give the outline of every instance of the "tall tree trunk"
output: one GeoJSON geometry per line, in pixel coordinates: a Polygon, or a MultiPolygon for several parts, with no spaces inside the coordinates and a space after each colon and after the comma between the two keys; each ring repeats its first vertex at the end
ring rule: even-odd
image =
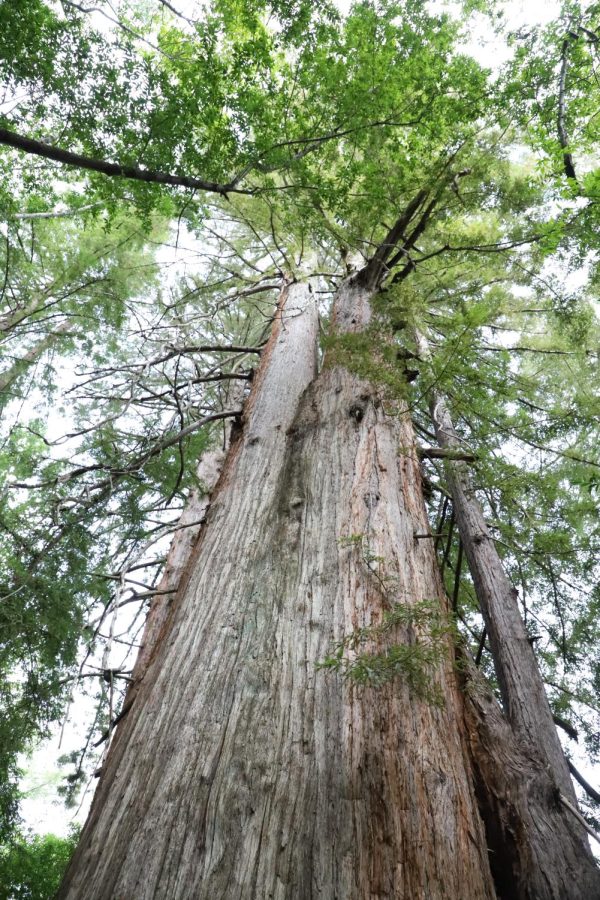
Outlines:
{"type": "MultiPolygon", "coordinates": [[[[535,657],[518,606],[518,594],[508,578],[479,503],[465,461],[447,459],[446,472],[455,516],[491,647],[505,715],[471,669],[468,709],[470,741],[482,810],[488,832],[492,866],[503,898],[600,899],[600,872],[593,859],[585,831],[560,797],[576,806],[576,796],[535,657]]],[[[444,396],[434,387],[431,397],[431,415],[440,447],[457,453],[466,449],[455,430],[444,396]]],[[[416,334],[421,357],[430,357],[428,342],[423,334],[416,334]]]]}
{"type": "MultiPolygon", "coordinates": [[[[415,540],[427,527],[413,433],[408,413],[389,416],[376,388],[338,365],[316,374],[317,317],[308,287],[293,284],[282,307],[245,411],[243,435],[232,446],[188,573],[134,703],[117,730],[84,832],[59,896],[66,898],[178,898],[268,898],[490,900],[495,897],[484,831],[475,800],[463,723],[464,709],[450,648],[430,671],[444,702],[439,706],[426,701],[402,679],[379,686],[361,685],[317,669],[334,645],[358,629],[378,624],[390,602],[411,604],[423,600],[445,602],[431,540],[415,540]]],[[[334,312],[338,330],[360,329],[370,318],[369,293],[355,279],[341,288],[334,312]]],[[[399,625],[380,638],[384,645],[414,641],[414,629],[399,625]]]]}

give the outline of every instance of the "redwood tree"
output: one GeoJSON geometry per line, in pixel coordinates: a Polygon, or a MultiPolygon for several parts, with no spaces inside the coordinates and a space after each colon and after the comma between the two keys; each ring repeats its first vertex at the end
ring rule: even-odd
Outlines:
{"type": "MultiPolygon", "coordinates": [[[[546,137],[547,164],[570,157],[571,169],[538,179],[512,161],[511,140],[527,140],[527,131],[510,133],[515,84],[510,72],[496,84],[459,46],[466,20],[425,11],[421,3],[358,3],[343,20],[327,4],[218,2],[197,22],[168,4],[115,21],[111,36],[90,30],[85,7],[65,2],[63,18],[37,2],[30,31],[12,32],[8,80],[31,91],[18,116],[7,117],[0,139],[17,157],[65,166],[61,173],[88,173],[86,209],[132,203],[143,213],[174,210],[204,241],[218,233],[220,264],[281,286],[269,341],[262,348],[229,345],[232,350],[258,352],[261,359],[207,508],[193,498],[187,511],[204,517],[192,540],[177,540],[146,627],[144,645],[101,771],[92,809],[60,893],[62,897],[600,898],[600,881],[532,646],[537,638],[522,619],[537,603],[520,607],[509,576],[519,573],[524,590],[533,579],[515,545],[500,556],[485,516],[508,528],[519,499],[489,473],[492,454],[514,439],[564,460],[551,489],[591,469],[589,415],[538,422],[560,395],[562,357],[586,379],[595,330],[585,298],[547,291],[547,257],[580,262],[589,248],[590,211],[566,144],[566,53],[560,66],[558,151],[546,137]],[[519,354],[558,354],[556,374],[544,378],[508,354],[498,332],[505,329],[519,354]],[[425,499],[432,491],[442,495],[441,517],[432,527],[425,499]],[[67,104],[59,142],[48,134],[57,114],[56,95],[67,104]],[[320,324],[317,298],[332,295],[331,319],[320,324]],[[242,236],[262,247],[262,257],[244,251],[242,236]],[[547,327],[541,338],[530,323],[541,315],[547,327]],[[61,54],[64,39],[70,40],[72,69],[61,54]],[[468,645],[470,635],[480,643],[474,660],[468,645]],[[40,113],[39,89],[50,98],[40,113]],[[464,551],[471,577],[460,569],[464,551]],[[453,585],[443,579],[452,562],[453,585]],[[110,59],[116,42],[120,67],[110,59]]],[[[98,483],[102,493],[112,478],[126,479],[211,419],[238,412],[223,410],[167,436],[98,483]]],[[[554,562],[549,567],[557,616],[562,624],[564,669],[578,649],[576,624],[567,627],[554,562]]],[[[61,478],[70,482],[99,466],[80,466],[61,478]]],[[[536,140],[550,120],[545,106],[539,115],[536,140]]],[[[498,471],[519,479],[508,459],[498,471]]],[[[530,116],[527,91],[517,113],[530,116]]],[[[166,346],[159,363],[180,351],[166,346]]],[[[547,652],[545,669],[561,667],[547,652]]],[[[596,33],[586,18],[581,35],[596,33]]]]}

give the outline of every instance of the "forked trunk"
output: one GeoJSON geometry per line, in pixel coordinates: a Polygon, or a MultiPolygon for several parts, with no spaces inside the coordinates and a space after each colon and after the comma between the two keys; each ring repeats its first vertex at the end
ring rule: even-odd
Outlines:
{"type": "MultiPolygon", "coordinates": [[[[450,646],[428,673],[444,701],[440,706],[425,700],[401,678],[380,686],[360,685],[317,668],[336,643],[358,629],[380,623],[386,606],[444,600],[431,541],[414,538],[428,530],[409,415],[389,415],[376,389],[341,367],[326,368],[316,377],[317,316],[307,286],[291,286],[246,406],[244,432],[233,446],[195,550],[193,564],[133,704],[117,730],[82,838],[59,896],[129,900],[180,898],[268,898],[490,900],[495,897],[483,828],[476,805],[463,729],[463,706],[450,646]]],[[[347,285],[337,298],[337,329],[359,327],[368,316],[368,298],[360,287],[347,285]]],[[[398,625],[377,639],[390,644],[414,640],[414,628],[398,625]]]]}
{"type": "MultiPolygon", "coordinates": [[[[404,900],[546,900],[596,898],[596,882],[580,841],[580,879],[571,865],[579,838],[553,799],[546,765],[525,747],[474,673],[462,692],[449,638],[420,673],[399,667],[398,678],[378,684],[354,682],[337,670],[337,650],[362,664],[364,673],[433,644],[426,626],[396,612],[446,604],[426,517],[412,425],[406,408],[396,402],[393,411],[377,388],[341,366],[329,365],[316,375],[317,318],[309,287],[297,284],[285,290],[276,323],[245,410],[243,431],[232,446],[187,571],[130,707],[117,730],[86,827],[59,896],[90,900],[239,900],[359,900],[385,898],[404,900]],[[562,873],[551,859],[563,827],[569,864],[562,873]],[[333,673],[317,667],[333,660],[333,673]],[[488,847],[493,853],[494,885],[488,847]]],[[[370,323],[370,290],[357,278],[342,285],[335,302],[334,327],[338,333],[360,331],[370,323]]]]}

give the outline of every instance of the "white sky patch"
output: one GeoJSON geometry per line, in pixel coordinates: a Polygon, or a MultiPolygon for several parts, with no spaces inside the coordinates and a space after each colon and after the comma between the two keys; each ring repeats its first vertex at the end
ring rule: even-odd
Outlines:
{"type": "MultiPolygon", "coordinates": [[[[488,16],[479,13],[473,15],[469,26],[470,36],[464,47],[481,65],[495,72],[512,57],[512,49],[494,33],[488,16]]],[[[502,5],[504,20],[510,31],[542,26],[556,19],[560,11],[560,3],[555,0],[547,0],[543,3],[534,3],[518,0],[518,2],[507,2],[502,5]]],[[[432,3],[433,9],[438,4],[432,3]]]]}

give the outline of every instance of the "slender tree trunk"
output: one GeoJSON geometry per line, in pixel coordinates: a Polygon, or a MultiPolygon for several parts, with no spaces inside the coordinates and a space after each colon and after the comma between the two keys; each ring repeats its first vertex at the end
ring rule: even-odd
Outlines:
{"type": "MultiPolygon", "coordinates": [[[[494,873],[502,898],[600,899],[600,873],[591,854],[586,832],[559,797],[577,806],[576,796],[536,660],[518,606],[518,593],[508,579],[471,481],[467,462],[447,458],[446,471],[456,519],[490,643],[505,714],[471,670],[468,710],[470,742],[482,811],[486,823],[494,873]]],[[[455,431],[445,398],[434,388],[431,399],[431,413],[439,446],[457,454],[466,449],[455,431]]],[[[431,355],[425,336],[418,333],[417,340],[422,357],[431,355]]]]}
{"type": "MultiPolygon", "coordinates": [[[[391,601],[412,604],[423,599],[445,601],[431,540],[415,540],[427,527],[413,433],[408,413],[389,416],[376,389],[341,367],[327,367],[316,377],[317,315],[306,285],[289,287],[245,411],[243,432],[231,449],[189,570],[132,707],[118,727],[82,838],[59,894],[64,898],[141,900],[245,898],[457,900],[494,900],[486,841],[475,798],[464,728],[464,711],[451,649],[430,672],[445,702],[432,706],[400,679],[379,687],[361,686],[316,668],[337,642],[359,628],[378,624],[391,601]]],[[[335,316],[338,330],[360,329],[370,318],[369,295],[356,281],[344,285],[337,298],[335,316]]],[[[386,644],[413,641],[410,629],[398,627],[385,635],[386,644]]]]}
{"type": "Polygon", "coordinates": [[[46,293],[37,296],[26,305],[15,310],[0,318],[0,333],[8,332],[22,321],[35,313],[43,306],[47,299],[46,293]]]}
{"type": "MultiPolygon", "coordinates": [[[[191,492],[177,525],[177,530],[173,536],[162,575],[156,587],[156,593],[147,616],[140,648],[132,674],[133,685],[137,687],[147,668],[169,614],[173,596],[183,578],[203,521],[210,503],[210,495],[220,477],[226,454],[224,448],[217,448],[204,453],[197,469],[197,474],[203,486],[191,492]]],[[[127,705],[129,697],[123,705],[127,705]]]]}

